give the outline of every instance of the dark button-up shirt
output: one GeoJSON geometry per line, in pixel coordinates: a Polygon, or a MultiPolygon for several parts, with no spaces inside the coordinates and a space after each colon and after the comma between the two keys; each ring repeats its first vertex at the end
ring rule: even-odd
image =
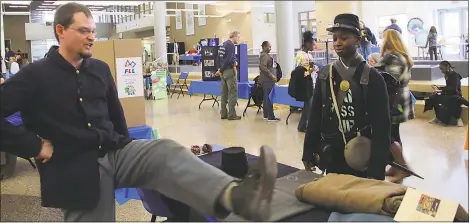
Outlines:
{"type": "Polygon", "coordinates": [[[225,70],[233,67],[233,65],[237,63],[236,52],[236,47],[232,41],[227,39],[219,49],[219,52],[218,50],[220,60],[219,61],[220,71],[224,71],[225,70]]]}
{"type": "Polygon", "coordinates": [[[116,87],[109,66],[100,60],[90,58],[85,59],[78,70],[64,59],[58,52],[54,52],[48,57],[26,66],[15,75],[0,86],[1,92],[1,142],[2,150],[24,157],[33,157],[38,155],[42,146],[40,137],[51,141],[55,151],[50,161],[39,166],[41,181],[43,204],[55,207],[66,207],[63,201],[74,202],[68,195],[72,193],[79,194],[80,190],[99,190],[99,173],[97,162],[98,156],[103,156],[107,151],[124,147],[130,141],[123,110],[118,97],[116,87]],[[20,110],[24,122],[24,126],[15,127],[4,119],[10,115],[20,110]],[[52,194],[44,194],[44,190],[48,191],[52,194]],[[80,186],[75,185],[78,181],[80,186]]]}

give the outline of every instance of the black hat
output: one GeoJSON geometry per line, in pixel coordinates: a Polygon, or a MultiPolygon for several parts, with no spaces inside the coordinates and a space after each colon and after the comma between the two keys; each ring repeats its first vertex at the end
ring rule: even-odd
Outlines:
{"type": "Polygon", "coordinates": [[[358,16],[357,16],[353,14],[346,13],[344,14],[340,14],[335,17],[333,26],[326,29],[328,31],[332,32],[337,28],[350,30],[351,31],[356,34],[360,36],[361,34],[361,27],[360,25],[358,16]]]}
{"type": "Polygon", "coordinates": [[[245,177],[245,176],[248,172],[248,163],[245,151],[245,149],[241,147],[231,147],[227,148],[222,151],[221,166],[221,170],[225,172],[227,174],[233,177],[241,179],[245,177]]]}

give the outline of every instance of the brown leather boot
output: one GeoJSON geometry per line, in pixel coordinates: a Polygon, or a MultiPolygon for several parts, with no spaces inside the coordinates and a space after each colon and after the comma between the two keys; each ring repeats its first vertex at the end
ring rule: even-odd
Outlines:
{"type": "MultiPolygon", "coordinates": [[[[403,166],[408,168],[408,167],[402,153],[402,146],[397,142],[395,142],[391,144],[390,152],[392,153],[394,162],[395,162],[403,166]]],[[[400,183],[404,180],[403,179],[410,176],[410,174],[400,170],[394,167],[390,167],[386,172],[386,176],[390,176],[390,181],[394,183],[400,183]]]]}

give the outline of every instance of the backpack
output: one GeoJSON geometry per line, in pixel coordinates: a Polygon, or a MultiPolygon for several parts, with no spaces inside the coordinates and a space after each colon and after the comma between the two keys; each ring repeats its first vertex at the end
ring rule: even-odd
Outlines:
{"type": "Polygon", "coordinates": [[[279,64],[280,63],[275,62],[273,63],[276,63],[276,70],[277,82],[279,82],[283,75],[282,70],[279,64]]]}
{"type": "Polygon", "coordinates": [[[255,105],[259,106],[262,105],[263,101],[263,97],[264,95],[262,86],[259,82],[259,76],[258,76],[254,78],[254,80],[255,84],[251,87],[251,96],[255,104],[255,105]]]}

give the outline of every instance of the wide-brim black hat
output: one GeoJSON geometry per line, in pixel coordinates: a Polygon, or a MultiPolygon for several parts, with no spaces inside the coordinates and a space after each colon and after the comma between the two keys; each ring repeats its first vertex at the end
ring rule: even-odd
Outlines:
{"type": "Polygon", "coordinates": [[[248,172],[249,167],[248,166],[248,161],[246,155],[245,149],[241,147],[231,147],[227,148],[222,151],[221,164],[221,170],[223,171],[227,174],[233,177],[241,179],[245,177],[245,176],[248,172]]]}
{"type": "Polygon", "coordinates": [[[358,16],[353,14],[347,13],[343,14],[340,14],[335,17],[333,26],[326,29],[327,31],[334,32],[335,29],[345,29],[350,31],[360,36],[361,34],[361,27],[360,25],[358,16]]]}

